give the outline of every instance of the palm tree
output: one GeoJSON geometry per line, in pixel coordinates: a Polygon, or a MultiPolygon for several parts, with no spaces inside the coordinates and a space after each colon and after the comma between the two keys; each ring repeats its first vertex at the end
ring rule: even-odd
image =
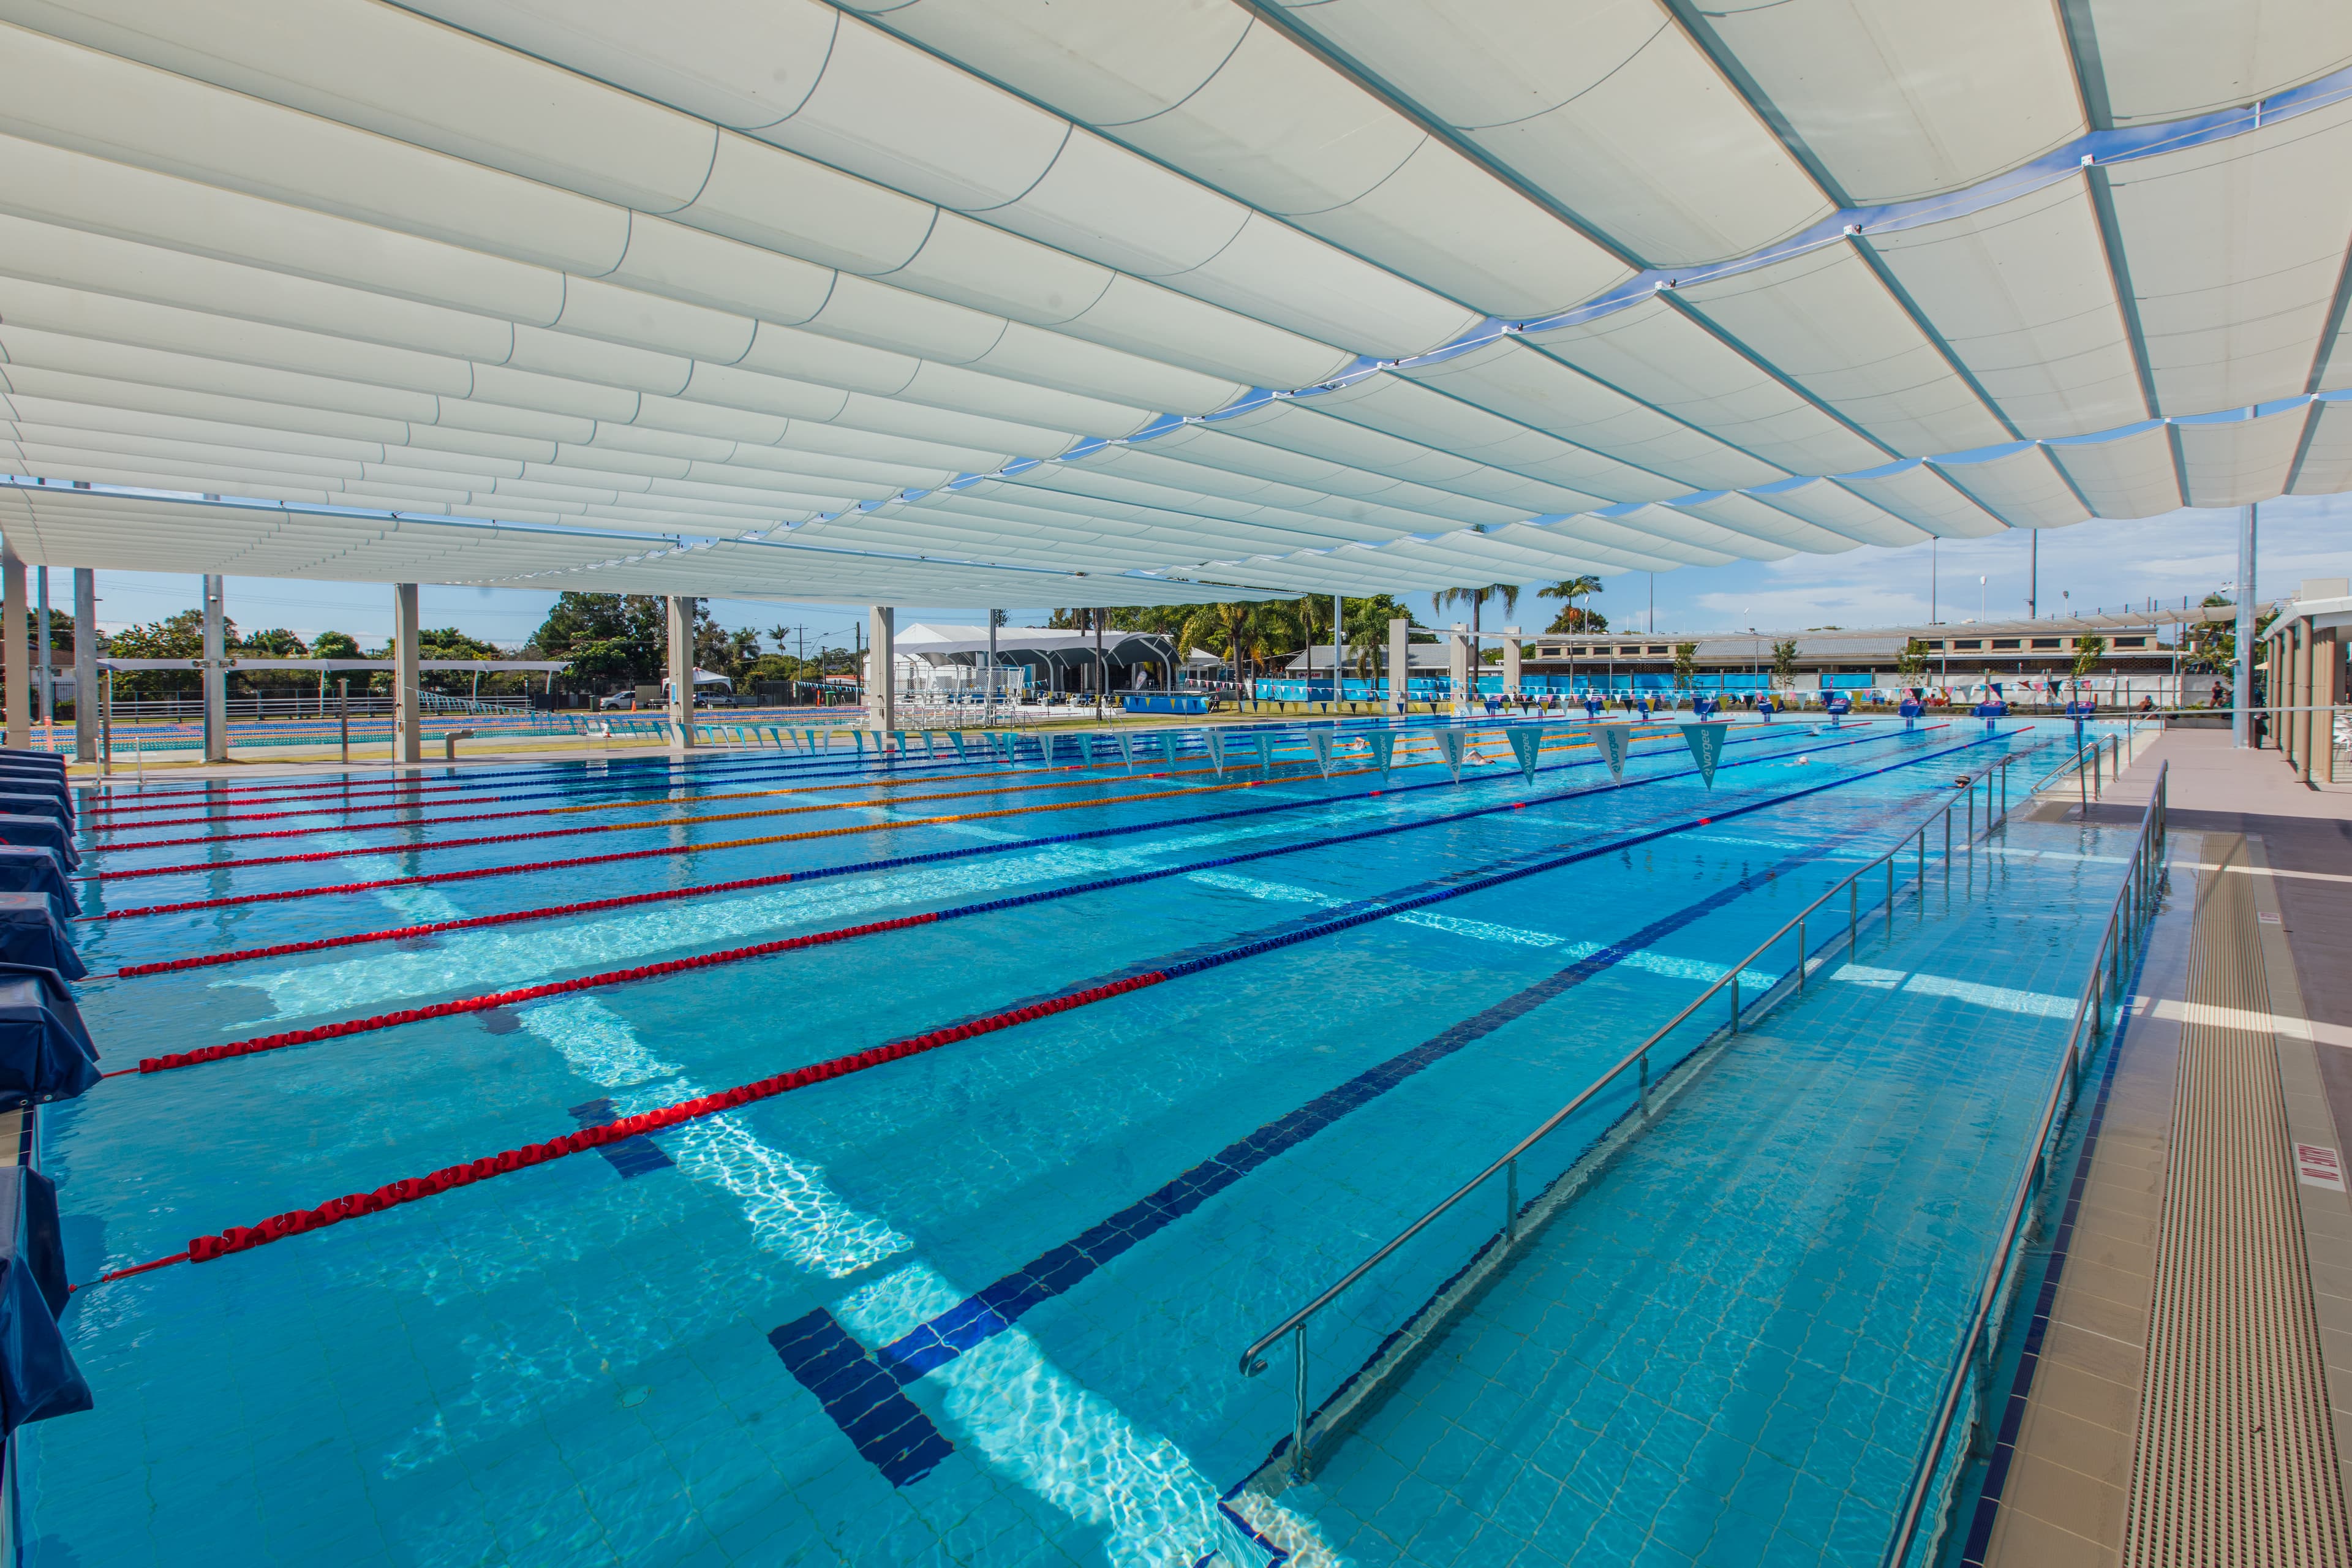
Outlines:
{"type": "Polygon", "coordinates": [[[1481,606],[1490,596],[1500,601],[1507,616],[1515,610],[1520,590],[1517,584],[1496,584],[1473,587],[1454,587],[1438,591],[1433,601],[1440,610],[1454,604],[1467,603],[1471,607],[1470,692],[1466,695],[1475,698],[1483,652],[1479,640],[1481,606]]]}
{"type": "Polygon", "coordinates": [[[1539,596],[1560,599],[1567,602],[1566,607],[1549,629],[1555,633],[1595,629],[1586,618],[1591,613],[1583,610],[1578,601],[1602,591],[1603,584],[1599,577],[1588,574],[1547,585],[1539,590],[1539,596]]]}

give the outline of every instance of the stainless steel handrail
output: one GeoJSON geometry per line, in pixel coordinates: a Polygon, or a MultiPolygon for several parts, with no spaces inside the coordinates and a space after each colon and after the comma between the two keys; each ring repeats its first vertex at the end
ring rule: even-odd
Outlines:
{"type": "MultiPolygon", "coordinates": [[[[1945,826],[1944,865],[1948,878],[1954,803],[1948,799],[1888,849],[1832,885],[1726,971],[1725,974],[1506,1152],[1405,1228],[1326,1290],[1252,1343],[1238,1361],[1242,1375],[1254,1376],[1265,1369],[1263,1352],[1287,1334],[1294,1336],[1297,1364],[1297,1407],[1291,1452],[1291,1472],[1299,1479],[1307,1479],[1309,1416],[1306,1328],[1310,1320],[1391,1255],[1499,1173],[1506,1176],[1505,1241],[1516,1238],[1518,1211],[1517,1161],[1629,1068],[1639,1067],[1640,1109],[1648,1113],[1649,1052],[1720,992],[1730,988],[1729,1029],[1736,1034],[1740,1024],[1739,975],[1794,931],[1798,960],[1793,972],[1801,992],[1808,980],[1811,963],[1804,934],[1807,920],[1842,890],[1849,895],[1849,953],[1858,952],[1860,924],[1859,881],[1884,864],[1886,873],[1886,922],[1892,930],[1895,892],[1895,857],[1916,845],[1916,885],[1925,885],[1927,833],[1940,818],[1945,826]]],[[[1984,832],[2007,816],[2007,776],[2016,756],[2006,755],[1962,776],[1969,816],[1964,845],[1975,839],[1976,785],[1983,784],[1986,795],[1984,832]],[[1999,788],[2000,816],[1994,814],[1996,775],[1999,788]]]]}
{"type": "MultiPolygon", "coordinates": [[[[2124,984],[2123,955],[2154,914],[2167,831],[2168,764],[2159,764],[2122,889],[2118,889],[2092,970],[2078,1001],[2058,1074],[2042,1111],[2029,1162],[2016,1186],[1999,1243],[1989,1264],[1967,1335],[1955,1356],[1934,1428],[1917,1458],[1903,1509],[1882,1561],[1882,1568],[1898,1568],[1909,1557],[1963,1397],[1992,1347],[1991,1323],[2002,1300],[2029,1210],[2050,1173],[2051,1141],[2080,1086],[2085,1022],[2095,1037],[2105,1011],[2107,993],[2124,984]]],[[[1970,1418],[1971,1430],[1982,1421],[1981,1402],[1970,1418]]]]}

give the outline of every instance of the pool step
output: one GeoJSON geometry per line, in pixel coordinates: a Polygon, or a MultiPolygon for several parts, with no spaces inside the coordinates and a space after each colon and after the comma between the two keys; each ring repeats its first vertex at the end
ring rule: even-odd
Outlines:
{"type": "Polygon", "coordinates": [[[1839,1561],[1875,1557],[1992,1238],[1977,1231],[2010,1188],[2114,884],[2074,868],[2004,871],[2002,899],[1967,901],[1822,967],[1809,990],[1704,1051],[1525,1211],[1517,1240],[1493,1241],[1318,1413],[1309,1484],[1296,1485],[1283,1453],[1247,1483],[1316,1519],[1334,1549],[1360,1561],[1432,1563],[1461,1561],[1763,1562],[1800,1547],[1839,1561]],[[1983,976],[1954,955],[2029,933],[2041,953],[2026,973],[1983,976]]]}

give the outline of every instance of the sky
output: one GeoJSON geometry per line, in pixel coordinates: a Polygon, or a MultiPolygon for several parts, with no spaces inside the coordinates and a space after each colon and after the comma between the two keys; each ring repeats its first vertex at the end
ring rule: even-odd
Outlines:
{"type": "MultiPolygon", "coordinates": [[[[1862,547],[1836,555],[1801,554],[1780,561],[1612,576],[1591,603],[1621,629],[1647,629],[1648,595],[1655,589],[1654,630],[1664,633],[1899,625],[1929,619],[1931,584],[1937,613],[1946,621],[1990,617],[2023,616],[2028,591],[2030,535],[2021,531],[1981,541],[1948,541],[1895,550],[1862,547]]],[[[2200,596],[2228,585],[2235,576],[2238,511],[2189,510],[2136,521],[2095,521],[2041,531],[2040,578],[2042,614],[2200,596]]],[[[391,636],[391,591],[386,585],[229,577],[224,592],[228,613],[242,632],[283,626],[308,639],[331,628],[379,646],[391,636]]],[[[2352,495],[2282,499],[2262,506],[2256,592],[2264,598],[2294,594],[2302,579],[2352,576],[2352,495]]],[[[420,588],[422,624],[451,626],[510,647],[529,638],[555,598],[551,592],[428,585],[420,588]]],[[[200,604],[200,578],[186,575],[100,571],[99,622],[105,630],[157,620],[200,604]]],[[[710,610],[722,626],[754,628],[773,647],[772,626],[804,626],[808,647],[847,645],[863,610],[840,605],[711,599],[710,610]]],[[[1511,620],[1488,608],[1483,623],[1540,630],[1559,607],[1529,588],[1511,620]]],[[[985,612],[973,606],[902,606],[898,625],[934,620],[979,625],[985,612]]],[[[1406,601],[1427,625],[1465,618],[1466,610],[1437,611],[1426,595],[1406,601]]],[[[52,605],[70,609],[70,574],[51,574],[52,605]]],[[[1013,624],[1043,624],[1047,606],[1009,607],[1013,624]]]]}

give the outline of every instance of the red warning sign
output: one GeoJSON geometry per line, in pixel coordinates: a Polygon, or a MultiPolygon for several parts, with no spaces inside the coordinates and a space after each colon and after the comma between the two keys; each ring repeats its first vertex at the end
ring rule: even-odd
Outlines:
{"type": "Polygon", "coordinates": [[[2300,1143],[2295,1146],[2299,1182],[2340,1192],[2347,1192],[2338,1151],[2329,1147],[2300,1143]]]}

